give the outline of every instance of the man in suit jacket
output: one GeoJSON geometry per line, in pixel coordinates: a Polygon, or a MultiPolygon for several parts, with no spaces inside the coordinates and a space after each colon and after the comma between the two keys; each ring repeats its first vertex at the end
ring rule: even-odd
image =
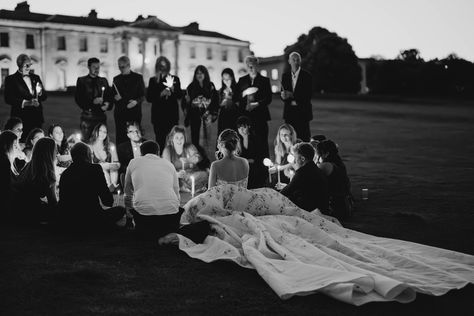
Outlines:
{"type": "Polygon", "coordinates": [[[282,75],[282,88],[281,97],[284,102],[284,108],[283,117],[286,123],[291,125],[295,128],[298,138],[306,142],[310,141],[310,130],[309,123],[313,118],[311,101],[312,93],[312,77],[310,73],[302,69],[301,68],[301,58],[300,54],[296,52],[292,52],[289,56],[289,63],[291,67],[291,71],[287,72],[282,75]]]}
{"type": "Polygon", "coordinates": [[[39,76],[31,73],[31,68],[32,63],[30,58],[25,54],[20,54],[17,58],[18,71],[15,73],[5,78],[5,90],[4,94],[5,102],[11,106],[11,116],[21,118],[23,122],[23,132],[21,142],[23,142],[33,128],[41,128],[44,122],[42,102],[46,100],[47,96],[39,76]]]}
{"type": "Polygon", "coordinates": [[[130,60],[127,56],[123,56],[118,59],[118,66],[121,73],[113,78],[113,85],[112,90],[114,94],[114,101],[115,106],[114,115],[116,130],[116,144],[119,144],[127,140],[127,130],[126,123],[133,121],[141,124],[142,114],[141,106],[145,93],[145,88],[142,75],[131,71],[130,66],[130,60]]]}
{"type": "Polygon", "coordinates": [[[182,98],[183,94],[181,88],[180,81],[178,77],[170,74],[170,69],[171,65],[169,60],[164,56],[160,56],[156,61],[155,68],[156,76],[150,78],[146,96],[147,101],[152,104],[151,113],[151,122],[153,125],[156,140],[160,147],[161,148],[165,148],[166,137],[171,130],[173,126],[179,124],[179,108],[178,101],[182,98]],[[169,80],[169,86],[167,85],[169,80]]]}
{"type": "Polygon", "coordinates": [[[323,212],[327,212],[329,208],[329,199],[328,182],[327,178],[314,162],[313,160],[315,152],[313,146],[308,143],[300,143],[294,146],[295,167],[296,172],[289,184],[284,187],[281,191],[282,194],[286,196],[299,207],[309,212],[310,212],[317,208],[323,212]]]}
{"type": "Polygon", "coordinates": [[[112,207],[114,201],[111,193],[108,188],[103,171],[100,165],[91,163],[91,150],[89,146],[84,143],[80,142],[71,147],[71,154],[73,163],[62,173],[59,184],[60,197],[58,217],[59,222],[64,225],[64,229],[75,228],[86,230],[93,228],[113,227],[113,224],[122,218],[125,213],[124,207],[118,206],[112,207]],[[111,207],[107,209],[103,209],[99,202],[99,197],[103,205],[111,207]]]}
{"type": "Polygon", "coordinates": [[[78,78],[76,85],[75,100],[78,106],[82,109],[80,125],[83,141],[88,142],[93,129],[97,124],[102,123],[106,124],[107,119],[105,111],[111,109],[112,103],[112,92],[109,86],[106,78],[99,76],[100,66],[100,61],[96,58],[90,58],[88,61],[89,74],[78,78]]]}
{"type": "Polygon", "coordinates": [[[245,59],[248,74],[240,78],[237,85],[240,93],[240,107],[244,115],[251,119],[252,127],[258,139],[262,146],[262,151],[267,158],[269,156],[268,135],[268,125],[267,121],[271,120],[270,113],[268,107],[272,100],[272,95],[270,82],[269,78],[262,76],[258,71],[258,59],[253,56],[247,56],[245,59]],[[257,92],[252,94],[248,94],[247,89],[252,87],[257,88],[257,92]]]}
{"type": "Polygon", "coordinates": [[[126,131],[128,137],[126,141],[118,145],[117,150],[118,157],[120,164],[119,174],[124,175],[130,160],[141,156],[140,151],[140,145],[145,141],[142,137],[140,124],[137,122],[127,122],[126,125],[127,130],[126,131]]]}

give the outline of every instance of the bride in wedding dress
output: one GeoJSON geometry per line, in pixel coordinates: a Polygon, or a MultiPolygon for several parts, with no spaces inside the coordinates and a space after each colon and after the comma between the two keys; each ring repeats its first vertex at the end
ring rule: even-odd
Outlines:
{"type": "MultiPolygon", "coordinates": [[[[196,244],[182,235],[177,235],[179,248],[191,257],[207,262],[222,260],[232,261],[245,268],[255,269],[281,299],[287,299],[295,295],[306,295],[317,292],[354,305],[360,305],[375,301],[395,301],[406,303],[415,300],[416,292],[439,296],[474,282],[474,256],[452,251],[399,240],[378,237],[343,228],[336,219],[323,215],[317,209],[309,212],[299,208],[283,195],[270,188],[246,190],[246,178],[249,166],[234,160],[236,170],[232,171],[223,161],[230,157],[226,156],[221,161],[213,163],[214,171],[211,166],[209,190],[189,201],[181,218],[181,224],[193,223],[205,220],[211,224],[213,232],[202,244],[196,244]]],[[[224,155],[229,154],[229,148],[224,140],[219,146],[224,155]]],[[[219,140],[233,139],[230,134],[223,138],[219,140]]]]}

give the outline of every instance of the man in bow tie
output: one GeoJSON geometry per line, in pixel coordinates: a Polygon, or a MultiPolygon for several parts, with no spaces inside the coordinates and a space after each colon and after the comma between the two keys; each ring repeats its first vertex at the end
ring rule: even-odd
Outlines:
{"type": "Polygon", "coordinates": [[[22,118],[23,124],[23,133],[20,141],[23,142],[31,130],[35,128],[41,128],[44,122],[42,102],[46,100],[47,96],[42,83],[40,77],[31,72],[32,60],[27,54],[20,54],[17,58],[18,71],[15,73],[5,78],[5,92],[4,94],[5,102],[11,106],[11,116],[22,118]]]}

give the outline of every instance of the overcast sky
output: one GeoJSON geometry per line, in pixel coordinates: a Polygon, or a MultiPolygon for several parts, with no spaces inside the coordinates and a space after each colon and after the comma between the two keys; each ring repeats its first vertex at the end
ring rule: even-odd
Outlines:
{"type": "MultiPolygon", "coordinates": [[[[401,49],[418,48],[425,59],[442,58],[453,52],[466,59],[474,61],[474,0],[285,0],[240,0],[236,1],[216,0],[175,0],[171,1],[155,0],[28,0],[31,12],[86,16],[92,8],[96,9],[100,18],[112,18],[133,21],[139,15],[154,15],[174,26],[183,26],[196,20],[202,29],[217,31],[241,39],[250,41],[252,50],[260,57],[282,54],[284,47],[295,42],[300,34],[306,33],[314,26],[324,27],[348,39],[358,56],[362,58],[377,55],[387,58],[395,58],[401,49]]],[[[18,0],[1,0],[0,8],[13,10],[18,0]]]]}

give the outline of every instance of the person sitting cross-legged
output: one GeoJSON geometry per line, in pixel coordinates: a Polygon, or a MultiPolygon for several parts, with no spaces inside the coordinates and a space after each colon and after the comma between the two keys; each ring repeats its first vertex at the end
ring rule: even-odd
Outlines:
{"type": "Polygon", "coordinates": [[[308,143],[299,143],[294,146],[293,150],[295,159],[295,166],[296,172],[290,183],[281,190],[281,193],[287,197],[299,207],[309,212],[310,212],[317,208],[324,213],[329,209],[329,204],[328,181],[324,174],[313,161],[315,153],[313,146],[308,143]]]}
{"type": "Polygon", "coordinates": [[[198,243],[202,242],[208,234],[210,229],[209,223],[205,221],[190,225],[180,227],[180,219],[183,209],[179,207],[180,201],[178,178],[175,168],[172,163],[165,159],[159,157],[159,145],[153,141],[145,141],[140,147],[142,156],[131,160],[127,168],[125,179],[125,204],[127,208],[131,210],[134,218],[136,231],[143,237],[148,238],[159,238],[159,244],[176,244],[178,240],[176,233],[183,235],[198,243]]]}
{"type": "Polygon", "coordinates": [[[72,164],[62,173],[59,184],[59,202],[58,223],[65,229],[75,229],[84,230],[110,228],[114,228],[114,224],[118,221],[122,219],[125,213],[125,209],[120,206],[112,207],[114,200],[111,192],[109,191],[101,165],[92,163],[91,158],[91,150],[89,146],[84,143],[80,142],[74,145],[70,151],[72,159],[72,164]],[[103,205],[111,207],[107,209],[103,209],[99,202],[99,197],[103,205]]]}

